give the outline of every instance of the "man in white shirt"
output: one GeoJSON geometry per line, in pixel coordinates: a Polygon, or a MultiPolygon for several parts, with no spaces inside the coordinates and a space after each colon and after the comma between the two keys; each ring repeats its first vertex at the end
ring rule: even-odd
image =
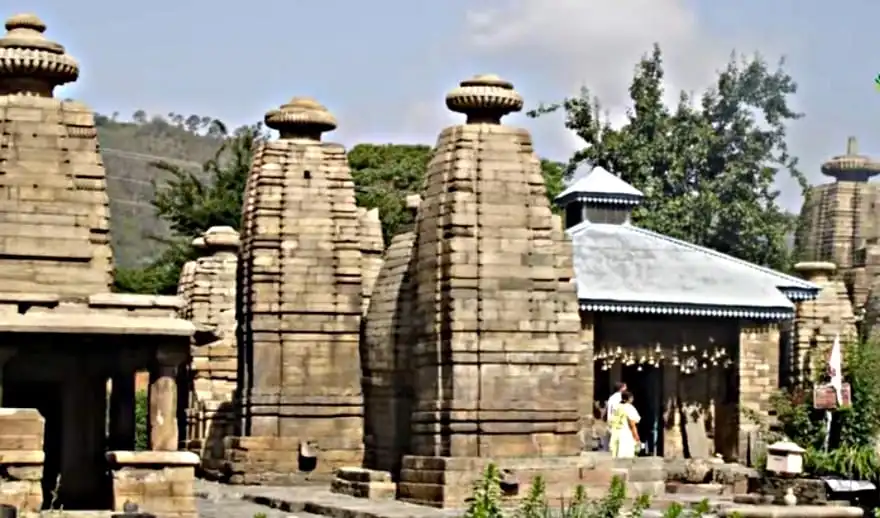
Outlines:
{"type": "Polygon", "coordinates": [[[615,385],[615,391],[608,399],[605,407],[604,414],[605,419],[609,426],[609,431],[604,438],[603,451],[608,451],[610,442],[610,421],[616,406],[620,404],[623,392],[627,390],[627,385],[622,382],[617,382],[615,385]]]}

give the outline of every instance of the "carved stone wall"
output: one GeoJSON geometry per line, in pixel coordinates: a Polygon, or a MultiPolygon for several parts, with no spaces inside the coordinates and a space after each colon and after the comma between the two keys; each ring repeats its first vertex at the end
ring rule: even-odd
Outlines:
{"type": "Polygon", "coordinates": [[[243,385],[244,439],[230,441],[239,450],[228,463],[233,481],[268,480],[287,482],[302,472],[331,473],[335,467],[362,462],[363,400],[360,378],[359,341],[364,289],[362,270],[362,231],[345,151],[341,145],[320,142],[320,134],[336,127],[335,119],[320,104],[310,99],[297,98],[265,116],[266,125],[280,132],[280,139],[261,143],[255,154],[246,190],[238,284],[240,346],[245,360],[243,385]]]}
{"type": "Polygon", "coordinates": [[[358,214],[361,244],[362,292],[362,311],[364,315],[367,313],[374,287],[382,266],[384,247],[382,228],[378,209],[365,209],[358,207],[358,214]]]}
{"type": "Polygon", "coordinates": [[[752,322],[745,321],[741,323],[738,362],[738,383],[739,401],[738,454],[740,462],[753,466],[755,461],[754,455],[760,448],[758,432],[760,427],[753,419],[757,416],[767,419],[771,410],[770,397],[779,386],[779,354],[780,332],[778,323],[756,321],[752,322]]]}
{"type": "Polygon", "coordinates": [[[0,198],[3,202],[0,212],[0,283],[7,292],[47,292],[71,295],[83,295],[107,291],[111,285],[112,257],[109,241],[109,212],[105,172],[99,151],[92,112],[82,103],[53,98],[54,87],[77,80],[79,70],[77,62],[64,51],[64,47],[44,38],[45,25],[33,15],[17,15],[6,21],[8,33],[0,41],[0,198]]]}
{"type": "MultiPolygon", "coordinates": [[[[370,468],[398,474],[402,457],[409,450],[412,404],[413,396],[412,392],[411,323],[407,317],[414,304],[410,271],[410,266],[416,233],[411,230],[394,236],[384,256],[384,260],[375,285],[374,294],[367,313],[361,350],[363,369],[362,374],[365,393],[365,465],[370,468]]],[[[407,198],[408,209],[415,213],[421,201],[419,196],[415,195],[407,198]]]]}
{"type": "Polygon", "coordinates": [[[794,267],[805,279],[819,286],[820,290],[815,300],[802,301],[797,304],[789,362],[792,380],[801,382],[811,380],[816,367],[816,362],[824,362],[836,336],[840,336],[843,345],[857,337],[856,319],[843,280],[836,276],[836,268],[833,263],[823,262],[801,262],[794,267]]]}

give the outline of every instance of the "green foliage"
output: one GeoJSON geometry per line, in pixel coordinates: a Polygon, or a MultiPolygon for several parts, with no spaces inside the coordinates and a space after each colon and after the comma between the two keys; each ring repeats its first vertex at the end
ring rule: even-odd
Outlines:
{"type": "Polygon", "coordinates": [[[826,475],[874,480],[880,480],[880,459],[875,450],[874,440],[880,433],[880,348],[871,343],[854,343],[844,347],[844,378],[851,386],[852,406],[834,411],[831,448],[824,452],[825,426],[825,412],[812,407],[812,387],[800,386],[777,393],[771,399],[782,433],[807,450],[805,457],[805,471],[817,476],[826,475]]]}
{"type": "Polygon", "coordinates": [[[200,173],[171,162],[155,162],[154,167],[170,176],[167,180],[154,183],[156,193],[153,202],[156,212],[160,218],[168,223],[174,235],[172,239],[155,239],[166,246],[158,257],[145,266],[136,268],[118,268],[114,280],[114,290],[120,292],[155,294],[176,294],[181,267],[196,255],[191,245],[192,240],[213,226],[230,226],[236,229],[240,227],[242,202],[255,144],[266,135],[260,125],[240,128],[224,141],[213,157],[205,162],[200,173]]]}
{"type": "Polygon", "coordinates": [[[172,175],[169,180],[155,185],[156,193],[153,203],[160,218],[168,222],[175,235],[194,238],[213,226],[230,226],[238,230],[241,220],[241,210],[246,182],[250,168],[255,145],[266,136],[259,124],[254,126],[240,128],[220,146],[215,156],[204,163],[201,175],[167,162],[158,162],[154,164],[156,168],[172,175]]]}
{"type": "Polygon", "coordinates": [[[117,268],[114,278],[114,291],[126,293],[157,294],[172,295],[176,293],[181,269],[184,264],[196,256],[195,252],[188,239],[179,238],[174,240],[165,240],[166,247],[157,258],[144,267],[136,268],[117,268]]]}
{"type": "Polygon", "coordinates": [[[786,143],[786,124],[802,116],[789,108],[788,97],[796,92],[796,84],[781,67],[773,70],[759,57],[744,61],[732,60],[718,76],[714,86],[697,98],[681,92],[677,106],[671,110],[663,103],[664,74],[660,49],[655,46],[653,53],[639,62],[629,90],[632,106],[626,122],[618,129],[600,117],[601,107],[586,87],[579,95],[554,105],[539,107],[528,115],[535,117],[562,109],[566,117],[565,125],[586,142],[586,146],[571,157],[571,167],[585,161],[605,168],[646,193],[645,202],[634,213],[634,221],[643,227],[717,250],[748,261],[786,270],[792,261],[785,237],[793,230],[794,221],[776,202],[779,194],[772,185],[779,174],[784,171],[791,175],[806,189],[806,180],[797,168],[797,161],[789,155],[786,143]]]}
{"type": "Polygon", "coordinates": [[[465,513],[465,518],[503,518],[504,515],[501,508],[501,502],[500,473],[497,467],[493,464],[489,464],[486,468],[482,477],[475,483],[469,505],[465,513]]]}
{"type": "MultiPolygon", "coordinates": [[[[513,510],[505,509],[502,505],[501,477],[497,466],[490,464],[486,469],[481,479],[476,482],[465,518],[542,518],[639,518],[650,507],[651,501],[647,495],[640,495],[631,501],[627,498],[626,483],[622,477],[613,476],[609,489],[605,496],[597,500],[590,500],[583,486],[577,486],[571,499],[563,499],[557,509],[550,505],[546,493],[546,483],[542,477],[538,476],[533,479],[528,493],[522,500],[519,506],[513,510]]],[[[711,510],[707,499],[690,506],[687,512],[687,516],[700,517],[710,514],[711,510]]],[[[685,508],[678,504],[673,504],[663,514],[663,518],[677,518],[685,514],[685,508]]]]}
{"type": "Polygon", "coordinates": [[[412,217],[405,204],[406,195],[421,193],[432,148],[426,145],[366,144],[357,144],[349,151],[348,158],[356,190],[356,201],[360,207],[378,208],[382,226],[383,235],[387,244],[391,237],[413,223],[412,217]]]}
{"type": "Polygon", "coordinates": [[[149,403],[147,390],[136,391],[135,398],[135,451],[141,451],[149,450],[148,423],[149,403]]]}
{"type": "Polygon", "coordinates": [[[541,168],[547,191],[547,196],[555,213],[559,210],[553,203],[554,198],[560,194],[565,188],[566,167],[564,164],[546,159],[541,159],[541,168]]]}

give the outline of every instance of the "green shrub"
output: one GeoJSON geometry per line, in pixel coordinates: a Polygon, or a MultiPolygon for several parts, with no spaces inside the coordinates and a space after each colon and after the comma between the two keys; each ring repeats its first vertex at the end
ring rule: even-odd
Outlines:
{"type": "Polygon", "coordinates": [[[825,431],[825,411],[813,409],[812,384],[794,387],[774,395],[771,402],[776,412],[782,434],[807,450],[804,461],[805,472],[814,476],[832,476],[880,481],[880,458],[876,453],[874,443],[880,431],[880,347],[872,343],[854,343],[843,348],[844,378],[851,386],[852,406],[834,411],[830,451],[824,451],[825,431]]]}
{"type": "MultiPolygon", "coordinates": [[[[619,518],[623,517],[639,518],[650,505],[650,498],[645,495],[638,496],[627,510],[626,485],[622,477],[614,477],[607,493],[603,498],[596,500],[588,500],[584,486],[578,486],[569,500],[562,499],[557,509],[550,504],[546,494],[546,484],[541,476],[533,478],[530,490],[517,508],[510,510],[502,508],[501,475],[496,465],[490,464],[476,483],[464,518],[619,518]]],[[[688,508],[687,516],[700,517],[708,515],[711,510],[707,499],[688,508]]],[[[664,518],[677,518],[685,514],[685,508],[678,504],[673,504],[664,513],[664,518]]]]}
{"type": "Polygon", "coordinates": [[[147,390],[136,391],[135,398],[135,451],[142,451],[149,450],[148,421],[148,414],[149,404],[147,390]]]}

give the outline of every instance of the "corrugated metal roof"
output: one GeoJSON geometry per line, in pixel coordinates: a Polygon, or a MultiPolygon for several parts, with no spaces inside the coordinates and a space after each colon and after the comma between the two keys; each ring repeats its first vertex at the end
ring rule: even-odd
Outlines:
{"type": "Polygon", "coordinates": [[[790,299],[807,299],[816,297],[819,287],[804,280],[749,263],[715,251],[630,225],[600,224],[585,222],[568,229],[574,247],[574,266],[579,298],[583,307],[597,311],[620,311],[724,316],[744,318],[783,318],[793,312],[794,307],[790,299]]]}

